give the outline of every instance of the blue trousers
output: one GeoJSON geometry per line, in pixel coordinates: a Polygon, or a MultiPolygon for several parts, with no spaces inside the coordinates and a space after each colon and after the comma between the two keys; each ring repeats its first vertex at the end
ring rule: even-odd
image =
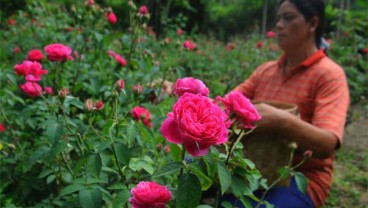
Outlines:
{"type": "MultiPolygon", "coordinates": [[[[291,185],[288,187],[275,187],[268,191],[264,200],[270,203],[276,208],[314,208],[314,204],[308,194],[304,194],[298,190],[294,177],[291,180],[291,185]]],[[[220,207],[223,208],[221,205],[222,202],[227,201],[231,203],[233,207],[240,208],[246,208],[235,196],[231,195],[225,195],[220,198],[220,207]]],[[[261,198],[264,191],[256,191],[254,194],[256,197],[261,198]]],[[[249,198],[249,200],[254,208],[258,203],[249,198]]],[[[265,208],[265,205],[261,205],[260,208],[265,208]]]]}

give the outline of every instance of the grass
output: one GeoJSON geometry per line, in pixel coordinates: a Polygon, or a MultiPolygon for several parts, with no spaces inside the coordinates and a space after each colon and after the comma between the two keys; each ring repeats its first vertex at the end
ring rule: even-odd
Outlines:
{"type": "Polygon", "coordinates": [[[322,208],[346,208],[350,207],[359,208],[364,208],[368,207],[368,151],[359,151],[347,149],[342,149],[337,152],[334,172],[333,183],[329,197],[324,207],[322,208]]]}

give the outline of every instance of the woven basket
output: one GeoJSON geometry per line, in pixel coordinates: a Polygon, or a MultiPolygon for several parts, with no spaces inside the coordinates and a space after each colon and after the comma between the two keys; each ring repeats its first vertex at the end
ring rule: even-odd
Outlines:
{"type": "MultiPolygon", "coordinates": [[[[290,150],[289,145],[292,139],[284,138],[280,135],[273,132],[259,132],[255,129],[254,131],[244,136],[241,140],[244,147],[244,156],[254,162],[257,169],[261,172],[262,176],[268,180],[268,184],[273,183],[279,176],[278,169],[284,166],[288,165],[290,157],[290,150]]],[[[265,103],[277,108],[287,111],[297,116],[297,106],[292,104],[274,102],[264,101],[252,101],[253,104],[261,103],[265,103]]],[[[290,178],[286,178],[286,179],[279,182],[276,186],[288,186],[290,182],[290,178]]]]}

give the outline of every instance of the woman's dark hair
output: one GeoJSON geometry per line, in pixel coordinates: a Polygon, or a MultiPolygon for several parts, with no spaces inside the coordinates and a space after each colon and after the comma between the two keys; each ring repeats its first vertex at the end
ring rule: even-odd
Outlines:
{"type": "Polygon", "coordinates": [[[316,45],[318,48],[320,47],[322,35],[324,31],[325,11],[325,5],[323,1],[324,0],[281,0],[278,5],[280,8],[280,5],[286,1],[287,1],[294,5],[297,9],[304,17],[306,21],[310,21],[314,16],[317,16],[319,20],[319,24],[316,30],[315,37],[315,41],[316,45]]]}

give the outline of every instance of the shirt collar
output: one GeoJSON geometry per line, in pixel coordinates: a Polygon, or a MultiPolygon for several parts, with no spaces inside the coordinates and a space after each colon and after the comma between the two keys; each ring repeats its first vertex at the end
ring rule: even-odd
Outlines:
{"type": "MultiPolygon", "coordinates": [[[[326,56],[323,49],[320,49],[302,62],[297,66],[296,65],[295,69],[300,68],[307,68],[314,64],[315,63],[322,58],[326,56]]],[[[279,59],[277,63],[278,63],[279,67],[283,66],[286,60],[286,56],[284,53],[279,59]]]]}

